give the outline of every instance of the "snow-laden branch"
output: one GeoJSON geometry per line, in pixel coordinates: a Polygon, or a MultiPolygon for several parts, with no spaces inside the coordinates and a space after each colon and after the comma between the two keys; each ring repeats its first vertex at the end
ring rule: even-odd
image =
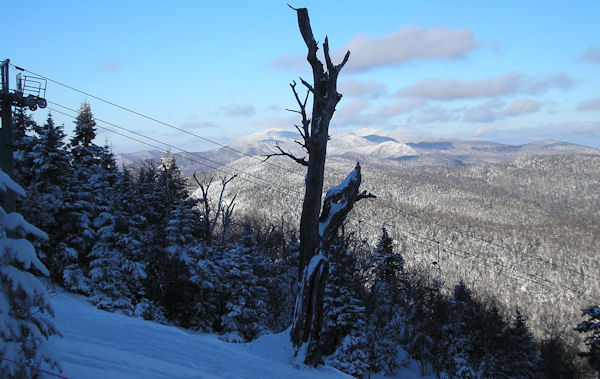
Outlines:
{"type": "Polygon", "coordinates": [[[350,172],[343,182],[327,191],[319,221],[319,234],[321,242],[320,250],[327,252],[332,239],[350,211],[351,211],[356,201],[366,198],[374,198],[374,195],[365,191],[359,194],[359,187],[361,183],[361,165],[357,162],[354,170],[350,172]]]}

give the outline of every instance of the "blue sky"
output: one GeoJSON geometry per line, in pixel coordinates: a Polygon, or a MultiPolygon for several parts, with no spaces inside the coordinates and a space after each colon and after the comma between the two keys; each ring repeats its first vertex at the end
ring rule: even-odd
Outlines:
{"type": "MultiPolygon", "coordinates": [[[[315,36],[321,42],[327,33],[335,55],[351,50],[350,61],[339,77],[339,89],[344,96],[332,121],[332,135],[366,127],[410,135],[480,139],[517,144],[546,139],[561,140],[600,148],[600,25],[597,21],[600,5],[599,1],[504,1],[500,2],[426,1],[301,1],[291,5],[308,8],[315,36]]],[[[56,1],[48,2],[10,2],[4,5],[4,27],[13,37],[0,43],[0,59],[10,58],[14,64],[224,144],[238,136],[273,127],[292,128],[297,116],[284,110],[296,106],[288,84],[299,76],[310,79],[309,67],[304,58],[306,50],[298,30],[295,14],[283,1],[56,1]]],[[[76,109],[84,100],[89,101],[96,117],[193,151],[214,147],[201,140],[128,113],[50,82],[46,96],[50,101],[76,109]]],[[[141,150],[148,147],[100,130],[97,143],[108,139],[117,152],[141,150]]],[[[55,119],[72,130],[72,119],[55,113],[55,119]]],[[[36,111],[36,118],[43,121],[48,111],[36,111]]]]}

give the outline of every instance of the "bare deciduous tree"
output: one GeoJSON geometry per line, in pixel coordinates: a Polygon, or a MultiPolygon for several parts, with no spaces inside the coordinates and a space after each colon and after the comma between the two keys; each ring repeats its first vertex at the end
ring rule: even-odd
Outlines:
{"type": "Polygon", "coordinates": [[[214,205],[209,196],[209,189],[213,182],[212,178],[205,183],[201,183],[194,171],[193,177],[201,191],[202,196],[199,200],[203,207],[203,214],[204,230],[206,234],[205,238],[209,243],[213,240],[216,228],[218,224],[219,218],[221,218],[222,234],[222,243],[224,243],[225,234],[231,223],[231,218],[235,205],[236,195],[227,203],[224,199],[224,194],[227,184],[237,177],[237,174],[230,177],[223,177],[221,180],[221,187],[218,200],[214,205]]]}

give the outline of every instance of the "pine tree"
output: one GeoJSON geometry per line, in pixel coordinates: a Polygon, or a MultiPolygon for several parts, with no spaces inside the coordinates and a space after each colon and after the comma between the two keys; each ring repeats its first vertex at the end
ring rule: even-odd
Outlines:
{"type": "Polygon", "coordinates": [[[369,323],[370,359],[371,370],[375,372],[382,372],[386,374],[392,374],[400,364],[397,360],[398,345],[402,342],[404,320],[406,310],[405,277],[403,256],[394,252],[393,241],[386,229],[382,227],[382,233],[379,239],[374,252],[373,284],[371,288],[369,299],[369,323]]]}
{"type": "Polygon", "coordinates": [[[225,250],[220,265],[223,270],[224,290],[225,298],[221,320],[222,332],[227,334],[226,339],[235,342],[249,341],[257,337],[268,328],[269,313],[267,306],[269,302],[268,291],[256,272],[266,265],[265,258],[258,250],[256,242],[247,230],[242,230],[240,241],[225,250]]]}
{"type": "Polygon", "coordinates": [[[70,290],[88,294],[90,290],[90,285],[88,273],[91,259],[90,252],[97,238],[93,220],[101,214],[102,194],[96,193],[98,183],[102,175],[101,160],[103,149],[93,143],[96,133],[96,125],[89,103],[83,103],[75,122],[75,134],[71,140],[71,147],[73,175],[69,188],[66,194],[66,200],[70,206],[67,210],[62,220],[63,230],[63,253],[61,257],[65,264],[62,277],[65,286],[70,290]]]}
{"type": "Polygon", "coordinates": [[[56,281],[62,274],[63,266],[60,262],[60,254],[64,248],[59,244],[63,237],[60,230],[61,218],[65,210],[65,193],[69,185],[68,180],[72,175],[68,152],[65,149],[63,127],[55,124],[50,113],[46,122],[42,127],[36,127],[39,138],[31,148],[29,155],[32,159],[32,164],[30,170],[30,182],[26,189],[30,201],[23,204],[22,209],[25,216],[48,233],[50,237],[48,241],[42,241],[38,246],[40,257],[50,272],[50,277],[56,281]]]}
{"type": "Polygon", "coordinates": [[[140,241],[144,219],[137,213],[142,206],[136,194],[135,187],[129,172],[125,170],[118,177],[114,191],[114,195],[107,211],[96,218],[95,223],[98,228],[98,240],[95,244],[90,254],[92,260],[90,264],[91,293],[90,301],[101,309],[112,310],[118,310],[126,314],[132,314],[142,287],[141,282],[146,276],[142,260],[143,254],[140,241]]]}
{"type": "Polygon", "coordinates": [[[503,373],[508,376],[528,378],[536,377],[540,361],[537,355],[537,349],[533,340],[533,336],[526,324],[526,318],[517,307],[514,314],[513,325],[505,331],[507,340],[506,365],[503,373]]]}
{"type": "Polygon", "coordinates": [[[369,368],[368,341],[366,332],[367,322],[366,310],[359,292],[361,285],[355,274],[356,270],[356,260],[352,252],[346,249],[348,245],[342,237],[338,237],[330,255],[329,278],[325,289],[324,304],[323,327],[321,334],[322,355],[327,356],[326,363],[353,376],[362,377],[369,368]]]}
{"type": "Polygon", "coordinates": [[[31,184],[31,168],[33,165],[33,158],[31,154],[33,147],[39,143],[38,137],[34,136],[39,130],[38,125],[29,114],[27,114],[24,108],[16,108],[14,113],[12,122],[14,143],[13,147],[14,151],[13,155],[15,160],[14,175],[17,181],[25,189],[31,184]]]}
{"type": "Polygon", "coordinates": [[[447,331],[449,334],[447,344],[447,353],[449,360],[447,369],[449,374],[461,378],[474,378],[476,375],[476,371],[473,367],[472,362],[473,355],[476,351],[473,342],[476,338],[477,329],[476,324],[476,320],[481,313],[478,305],[473,299],[470,291],[462,281],[454,287],[453,296],[451,300],[453,317],[447,331]]]}
{"type": "Polygon", "coordinates": [[[585,344],[589,347],[589,351],[580,353],[579,355],[588,359],[589,364],[594,370],[598,372],[598,376],[600,379],[600,307],[596,306],[590,306],[582,310],[582,317],[587,316],[589,319],[578,324],[575,330],[581,333],[588,333],[585,339],[585,344]]]}
{"type": "MultiPolygon", "coordinates": [[[[29,234],[39,238],[47,238],[45,233],[25,221],[22,216],[16,213],[7,214],[0,206],[0,352],[3,359],[0,363],[0,372],[3,377],[21,378],[34,377],[39,373],[35,370],[44,361],[52,367],[59,367],[56,356],[47,341],[50,336],[59,333],[48,316],[55,315],[47,292],[35,274],[48,275],[48,271],[36,255],[33,245],[24,237],[29,234]]],[[[26,196],[24,190],[11,180],[4,172],[0,170],[0,191],[5,192],[11,190],[22,196],[26,196]]]]}

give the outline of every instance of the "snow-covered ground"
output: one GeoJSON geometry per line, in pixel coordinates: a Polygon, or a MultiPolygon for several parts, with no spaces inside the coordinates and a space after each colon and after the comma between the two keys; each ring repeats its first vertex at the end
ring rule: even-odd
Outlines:
{"type": "MultiPolygon", "coordinates": [[[[85,297],[64,292],[59,289],[52,299],[56,314],[55,323],[64,337],[52,337],[51,341],[56,349],[63,367],[62,376],[73,379],[80,378],[284,378],[325,378],[348,377],[331,367],[309,368],[296,368],[290,364],[291,347],[286,334],[266,335],[249,344],[233,344],[220,341],[216,335],[191,332],[180,328],[167,326],[137,318],[101,311],[88,303],[85,297]]],[[[401,372],[397,377],[408,378],[419,377],[415,364],[401,372]]]]}

